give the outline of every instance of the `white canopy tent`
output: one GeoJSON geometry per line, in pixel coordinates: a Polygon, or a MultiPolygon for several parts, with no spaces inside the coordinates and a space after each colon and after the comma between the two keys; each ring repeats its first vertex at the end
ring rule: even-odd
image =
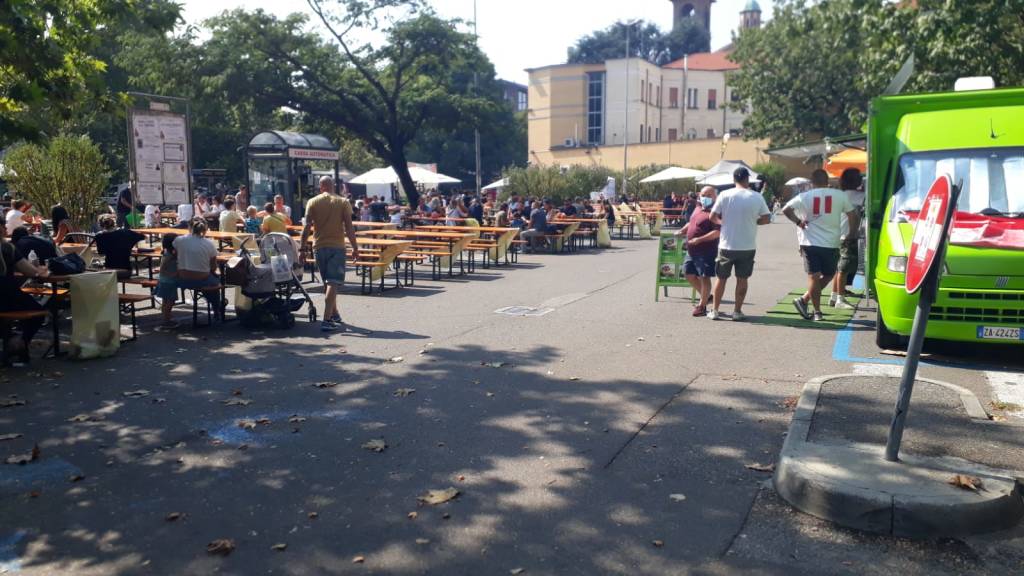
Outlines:
{"type": "MultiPolygon", "coordinates": [[[[381,168],[373,169],[352,179],[349,183],[362,185],[375,184],[399,184],[399,177],[392,167],[381,168]]],[[[461,182],[461,180],[438,173],[433,172],[417,166],[409,167],[410,176],[416,184],[433,185],[455,183],[461,182]]]]}
{"type": "Polygon", "coordinates": [[[648,183],[684,179],[695,179],[704,177],[707,172],[686,168],[673,166],[648,177],[640,181],[642,183],[648,183]]]}
{"type": "Polygon", "coordinates": [[[696,181],[701,184],[715,186],[727,186],[733,184],[733,173],[737,168],[744,167],[750,172],[750,183],[760,182],[760,176],[743,161],[731,161],[721,160],[709,169],[704,177],[696,181]]]}
{"type": "Polygon", "coordinates": [[[811,182],[810,180],[804,177],[794,177],[789,180],[784,184],[787,186],[800,186],[810,184],[811,182]]]}
{"type": "Polygon", "coordinates": [[[503,178],[499,180],[487,185],[482,188],[482,190],[495,190],[503,188],[508,185],[508,178],[503,178]]]}

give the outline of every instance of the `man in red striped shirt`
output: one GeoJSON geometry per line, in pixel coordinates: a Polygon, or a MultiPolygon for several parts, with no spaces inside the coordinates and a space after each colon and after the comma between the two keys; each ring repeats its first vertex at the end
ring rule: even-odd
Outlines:
{"type": "Polygon", "coordinates": [[[794,197],[783,207],[783,214],[798,227],[798,238],[806,272],[808,276],[808,291],[793,301],[794,306],[804,319],[819,321],[823,319],[821,308],[821,292],[836,273],[839,256],[842,216],[846,215],[853,230],[859,225],[857,210],[850,201],[848,196],[840,190],[828,187],[828,174],[819,168],[812,175],[813,188],[794,197]],[[815,312],[810,313],[807,306],[810,301],[815,312]]]}

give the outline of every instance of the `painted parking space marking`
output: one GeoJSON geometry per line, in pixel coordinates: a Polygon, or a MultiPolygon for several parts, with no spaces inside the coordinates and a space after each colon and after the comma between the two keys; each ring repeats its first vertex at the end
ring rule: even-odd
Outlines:
{"type": "Polygon", "coordinates": [[[0,497],[23,493],[35,488],[39,488],[58,483],[66,483],[68,477],[77,474],[81,474],[81,470],[69,462],[60,458],[46,458],[22,465],[8,465],[0,467],[0,497]]]}
{"type": "Polygon", "coordinates": [[[870,364],[858,363],[853,365],[852,373],[860,375],[882,376],[901,377],[903,369],[901,366],[882,364],[870,364]]]}
{"type": "Polygon", "coordinates": [[[0,574],[13,573],[20,572],[22,567],[19,554],[17,552],[17,547],[20,542],[26,535],[26,531],[20,530],[8,536],[0,536],[0,574]]]}

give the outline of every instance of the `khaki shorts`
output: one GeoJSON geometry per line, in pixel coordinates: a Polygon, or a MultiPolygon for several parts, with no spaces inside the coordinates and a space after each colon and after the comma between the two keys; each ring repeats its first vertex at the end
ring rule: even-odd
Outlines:
{"type": "Polygon", "coordinates": [[[724,279],[729,278],[732,274],[735,267],[736,277],[744,279],[752,276],[755,260],[755,250],[743,250],[741,251],[720,249],[718,257],[716,261],[717,269],[717,277],[724,279]]]}

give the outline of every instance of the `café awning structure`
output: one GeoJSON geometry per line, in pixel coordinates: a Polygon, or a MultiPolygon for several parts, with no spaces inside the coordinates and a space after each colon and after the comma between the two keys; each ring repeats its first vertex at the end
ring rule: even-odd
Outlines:
{"type": "Polygon", "coordinates": [[[659,172],[641,180],[640,183],[649,183],[675,180],[686,179],[695,179],[704,177],[707,173],[703,171],[687,168],[673,166],[659,172]]]}
{"type": "Polygon", "coordinates": [[[867,159],[867,152],[863,150],[853,149],[846,149],[829,157],[826,163],[825,168],[830,177],[836,178],[840,177],[845,170],[849,168],[855,168],[859,170],[863,173],[866,171],[867,159]]]}
{"type": "Polygon", "coordinates": [[[482,188],[482,190],[495,190],[503,188],[508,185],[508,178],[503,178],[499,180],[487,185],[482,188]]]}
{"type": "MultiPolygon", "coordinates": [[[[351,180],[352,184],[368,185],[371,184],[398,184],[399,180],[398,175],[392,167],[373,169],[351,180]]],[[[461,180],[442,174],[433,172],[418,166],[412,166],[408,169],[414,182],[423,185],[434,185],[460,183],[461,180]]]]}
{"type": "Polygon", "coordinates": [[[706,175],[697,179],[698,183],[717,187],[724,186],[734,185],[733,174],[737,168],[744,167],[749,171],[751,183],[755,183],[760,182],[760,176],[748,165],[742,161],[733,161],[721,160],[706,171],[706,175]]]}

